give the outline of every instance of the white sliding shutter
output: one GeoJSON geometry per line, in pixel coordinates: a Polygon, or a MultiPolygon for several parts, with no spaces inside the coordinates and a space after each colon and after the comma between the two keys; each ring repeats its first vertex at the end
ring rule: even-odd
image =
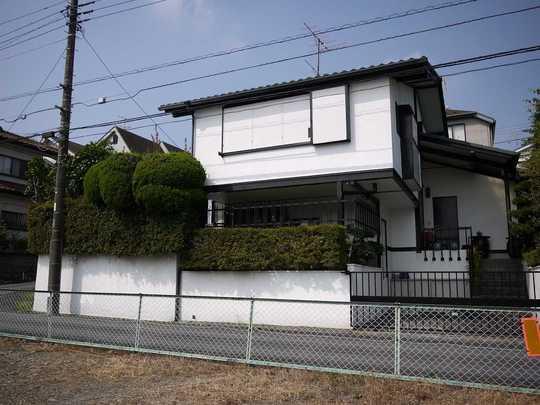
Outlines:
{"type": "Polygon", "coordinates": [[[223,112],[223,153],[245,151],[255,149],[309,142],[310,111],[309,94],[275,100],[233,107],[225,108],[223,112]]]}
{"type": "Polygon", "coordinates": [[[346,86],[340,86],[311,92],[312,94],[313,122],[313,143],[317,144],[347,140],[348,131],[347,130],[346,99],[347,95],[346,86]]]}

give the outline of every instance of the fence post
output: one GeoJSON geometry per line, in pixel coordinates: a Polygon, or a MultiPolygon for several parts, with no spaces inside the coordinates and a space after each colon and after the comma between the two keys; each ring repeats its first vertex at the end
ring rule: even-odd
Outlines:
{"type": "Polygon", "coordinates": [[[52,331],[51,314],[51,309],[53,306],[53,302],[54,296],[52,291],[49,291],[49,296],[47,300],[47,338],[51,339],[52,335],[52,331]]]}
{"type": "Polygon", "coordinates": [[[395,322],[394,331],[395,329],[394,351],[395,355],[394,364],[394,375],[400,375],[400,352],[401,348],[400,347],[401,343],[400,341],[401,313],[401,309],[398,303],[394,308],[395,322]]]}
{"type": "Polygon", "coordinates": [[[135,349],[137,350],[139,349],[140,339],[140,328],[141,316],[142,304],[143,296],[140,292],[139,296],[138,311],[136,326],[135,345],[135,349]]]}
{"type": "Polygon", "coordinates": [[[254,304],[254,300],[255,299],[251,298],[250,303],[250,313],[248,330],[247,339],[247,343],[245,361],[249,362],[251,355],[252,331],[253,333],[253,322],[254,304]]]}

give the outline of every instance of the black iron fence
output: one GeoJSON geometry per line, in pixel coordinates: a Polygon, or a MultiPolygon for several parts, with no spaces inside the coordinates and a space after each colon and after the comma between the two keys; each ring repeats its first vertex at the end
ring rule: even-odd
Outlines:
{"type": "Polygon", "coordinates": [[[472,253],[472,239],[473,241],[472,227],[468,226],[462,227],[442,228],[443,227],[424,228],[421,239],[422,245],[420,248],[424,254],[424,261],[451,261],[455,260],[460,261],[469,259],[472,253]]]}
{"type": "Polygon", "coordinates": [[[245,203],[225,203],[214,201],[208,211],[207,226],[214,227],[273,227],[328,224],[339,224],[352,226],[363,229],[377,237],[380,233],[380,225],[381,221],[377,210],[364,200],[310,199],[305,200],[261,201],[245,203]]]}
{"type": "Polygon", "coordinates": [[[402,272],[370,271],[350,272],[351,298],[356,301],[377,302],[399,302],[441,304],[468,304],[498,306],[524,306],[529,307],[540,306],[540,271],[484,271],[474,274],[467,271],[424,271],[402,272]]]}

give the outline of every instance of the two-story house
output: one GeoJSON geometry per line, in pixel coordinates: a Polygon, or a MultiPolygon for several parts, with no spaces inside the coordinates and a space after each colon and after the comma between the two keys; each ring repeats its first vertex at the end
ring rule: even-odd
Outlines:
{"type": "Polygon", "coordinates": [[[474,111],[467,111],[447,108],[446,112],[448,127],[448,138],[488,146],[494,146],[496,120],[484,114],[474,111]]]}
{"type": "Polygon", "coordinates": [[[163,105],[159,108],[175,117],[192,115],[193,119],[192,153],[203,165],[208,175],[206,186],[209,193],[208,226],[266,226],[337,223],[366,229],[386,247],[378,265],[384,270],[402,272],[456,270],[468,270],[468,250],[477,231],[487,237],[491,251],[505,253],[507,245],[511,186],[518,157],[516,153],[492,147],[495,121],[477,112],[446,111],[440,77],[426,58],[422,57],[308,78],[163,105]]]}
{"type": "Polygon", "coordinates": [[[26,223],[29,200],[24,194],[26,186],[26,170],[28,161],[37,156],[42,156],[54,158],[57,152],[55,147],[42,144],[33,140],[0,129],[0,220],[7,229],[9,244],[2,248],[0,255],[0,281],[17,280],[24,272],[26,278],[35,273],[36,258],[16,249],[13,242],[22,239],[26,239],[26,223]]]}
{"type": "Polygon", "coordinates": [[[124,153],[145,153],[164,152],[164,153],[181,151],[181,149],[166,142],[150,140],[123,128],[115,126],[108,131],[98,142],[108,143],[115,152],[124,153]]]}

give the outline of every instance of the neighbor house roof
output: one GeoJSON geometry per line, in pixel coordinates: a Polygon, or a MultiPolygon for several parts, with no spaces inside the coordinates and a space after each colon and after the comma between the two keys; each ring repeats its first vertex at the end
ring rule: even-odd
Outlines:
{"type": "Polygon", "coordinates": [[[16,144],[17,145],[38,152],[43,155],[48,156],[56,156],[57,152],[56,147],[38,142],[28,137],[18,135],[4,130],[0,126],[0,144],[5,142],[6,143],[16,144]]]}
{"type": "Polygon", "coordinates": [[[464,110],[446,108],[446,115],[448,120],[459,119],[472,118],[476,118],[484,121],[490,124],[495,125],[496,121],[495,119],[482,113],[476,111],[464,110]]]}
{"type": "Polygon", "coordinates": [[[327,74],[315,77],[310,77],[284,82],[275,83],[263,86],[204,97],[161,105],[160,110],[170,113],[175,117],[192,114],[196,109],[229,103],[255,102],[267,99],[283,97],[297,94],[318,88],[347,83],[352,80],[363,79],[378,76],[385,75],[406,83],[422,92],[437,87],[438,94],[430,93],[439,105],[439,116],[444,128],[436,128],[435,132],[446,133],[446,120],[444,112],[444,103],[442,97],[442,90],[440,86],[440,78],[426,57],[403,60],[327,74]]]}
{"type": "Polygon", "coordinates": [[[76,154],[80,152],[80,151],[85,145],[80,144],[72,141],[68,141],[68,149],[71,153],[76,154]]]}
{"type": "Polygon", "coordinates": [[[123,139],[130,152],[135,153],[171,152],[175,152],[182,151],[182,149],[168,143],[162,142],[157,143],[152,140],[143,137],[123,128],[114,126],[100,140],[100,142],[110,137],[114,132],[123,139]]]}

